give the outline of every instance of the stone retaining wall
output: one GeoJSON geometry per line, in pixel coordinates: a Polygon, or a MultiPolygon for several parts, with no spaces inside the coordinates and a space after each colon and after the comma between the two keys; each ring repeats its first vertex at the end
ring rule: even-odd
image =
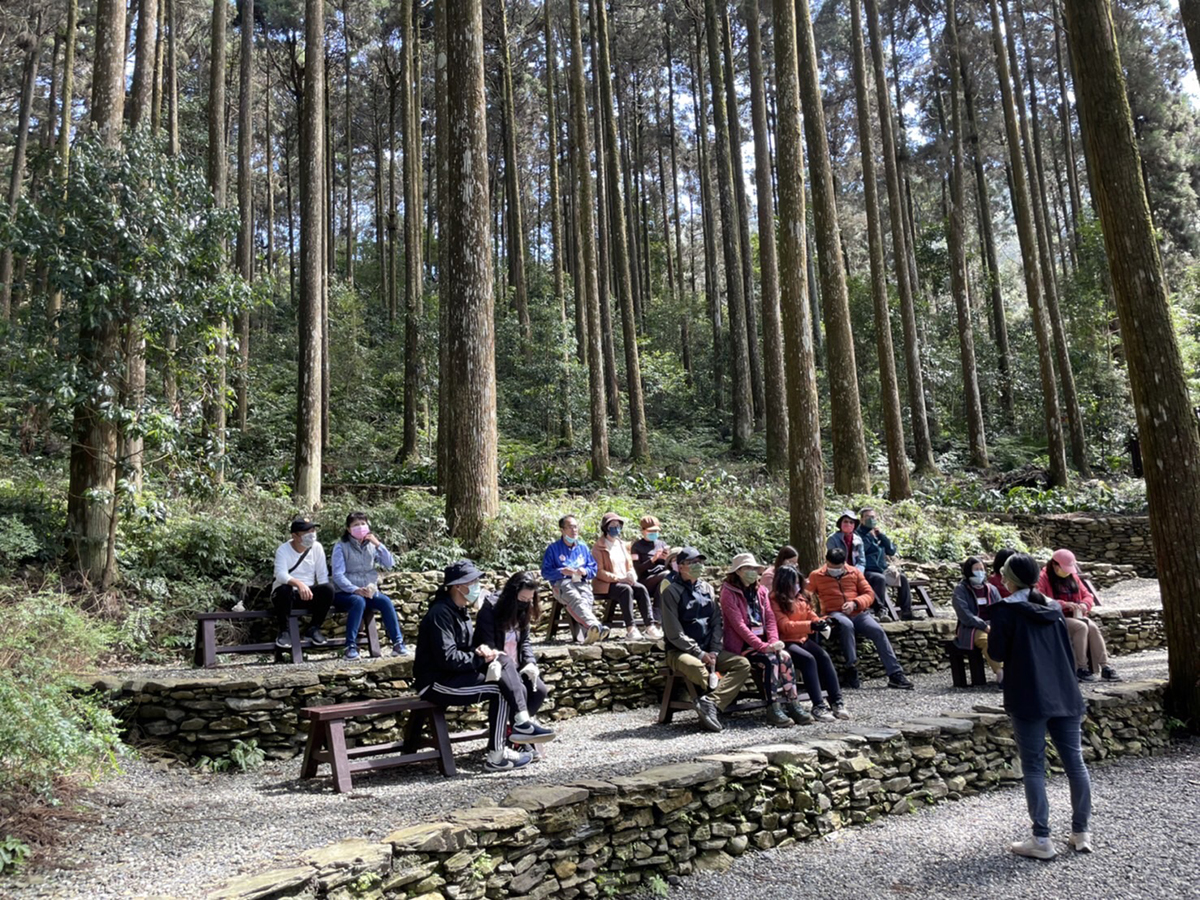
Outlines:
{"type": "Polygon", "coordinates": [[[1157,578],[1156,559],[1152,543],[1148,516],[1111,516],[1097,517],[1074,513],[1045,515],[992,513],[979,516],[1016,525],[1027,542],[1035,546],[1071,549],[1080,560],[1095,560],[1133,566],[1140,577],[1157,578]]]}
{"type": "MultiPolygon", "coordinates": [[[[289,759],[302,753],[307,724],[301,720],[300,709],[309,706],[410,694],[413,658],[385,658],[350,664],[230,668],[214,673],[143,678],[91,677],[86,682],[106,694],[130,741],[154,743],[190,762],[227,755],[235,740],[254,741],[272,758],[289,759]]],[[[555,721],[595,711],[619,711],[661,703],[663,652],[648,642],[609,641],[591,646],[537,646],[536,653],[551,694],[541,714],[555,721]]],[[[949,666],[942,644],[955,633],[952,619],[883,624],[898,657],[909,674],[940,672],[949,666]]],[[[1165,645],[1160,610],[1119,611],[1105,608],[1097,612],[1112,656],[1165,645]]],[[[347,735],[364,744],[396,739],[404,719],[388,716],[347,723],[347,735]]],[[[859,641],[859,671],[863,677],[882,677],[884,672],[873,645],[859,641]]],[[[459,725],[474,725],[485,720],[483,707],[451,710],[450,720],[459,725]]],[[[840,650],[832,640],[831,653],[840,665],[840,650]]]]}
{"type": "MultiPolygon", "coordinates": [[[[295,866],[239,878],[206,895],[213,900],[302,897],[473,900],[484,897],[574,898],[662,889],[664,877],[728,869],[735,856],[815,839],[839,828],[867,823],[881,816],[905,814],[923,805],[972,795],[1020,778],[1013,768],[1014,747],[1009,720],[989,707],[961,715],[900,721],[893,727],[863,727],[826,739],[757,745],[607,780],[519,788],[494,805],[451,811],[444,821],[401,828],[380,841],[352,839],[303,853],[295,866]]],[[[1089,761],[1160,754],[1168,741],[1161,681],[1108,687],[1089,695],[1083,748],[1089,761]]]]}

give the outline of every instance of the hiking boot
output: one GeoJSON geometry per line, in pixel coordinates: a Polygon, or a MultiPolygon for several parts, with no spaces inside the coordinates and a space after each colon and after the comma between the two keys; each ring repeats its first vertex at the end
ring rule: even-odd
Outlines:
{"type": "Polygon", "coordinates": [[[770,704],[767,710],[766,717],[766,722],[773,727],[792,727],[794,723],[792,719],[784,712],[783,706],[778,700],[770,704]]]}
{"type": "Polygon", "coordinates": [[[856,667],[852,666],[846,670],[846,674],[841,683],[843,687],[857,689],[861,687],[860,681],[856,667]]]}
{"type": "Polygon", "coordinates": [[[321,631],[319,627],[313,626],[308,630],[307,635],[313,646],[318,647],[324,646],[329,643],[328,639],[321,631]]]}
{"type": "Polygon", "coordinates": [[[1010,851],[1017,855],[1042,860],[1050,860],[1056,856],[1056,850],[1048,837],[1040,837],[1032,836],[1024,840],[1010,844],[1010,851]]]}
{"type": "Polygon", "coordinates": [[[1096,677],[1090,670],[1083,668],[1077,668],[1076,673],[1078,681],[1086,683],[1091,683],[1096,681],[1096,677]]]}
{"type": "Polygon", "coordinates": [[[489,753],[484,764],[485,771],[492,772],[510,771],[522,768],[532,763],[532,757],[530,753],[517,751],[506,748],[502,751],[495,754],[489,753]]]}
{"type": "Polygon", "coordinates": [[[814,707],[814,713],[810,714],[801,704],[798,700],[794,700],[787,703],[784,708],[786,713],[796,725],[807,725],[811,724],[815,716],[816,707],[814,707]]]}
{"type": "Polygon", "coordinates": [[[1077,852],[1084,853],[1093,853],[1092,838],[1090,831],[1083,832],[1072,832],[1067,845],[1077,852]]]}
{"type": "Polygon", "coordinates": [[[906,676],[903,672],[898,672],[893,674],[888,677],[888,687],[891,688],[906,690],[914,690],[914,685],[906,676]]]}
{"type": "Polygon", "coordinates": [[[701,727],[707,731],[716,733],[721,732],[723,728],[715,702],[710,697],[701,697],[696,700],[695,706],[701,727]]]}
{"type": "Polygon", "coordinates": [[[280,649],[290,650],[292,646],[292,639],[288,630],[284,630],[279,632],[275,640],[275,646],[280,649]]]}
{"type": "Polygon", "coordinates": [[[531,718],[521,725],[513,725],[511,729],[511,739],[514,744],[536,744],[554,740],[557,734],[552,730],[542,726],[531,718]]]}
{"type": "Polygon", "coordinates": [[[841,701],[836,701],[833,706],[833,713],[836,718],[840,720],[847,720],[851,719],[851,714],[847,711],[843,702],[841,701]]]}
{"type": "Polygon", "coordinates": [[[1101,675],[1102,679],[1106,681],[1119,682],[1123,680],[1121,676],[1109,665],[1102,666],[1101,675]]]}

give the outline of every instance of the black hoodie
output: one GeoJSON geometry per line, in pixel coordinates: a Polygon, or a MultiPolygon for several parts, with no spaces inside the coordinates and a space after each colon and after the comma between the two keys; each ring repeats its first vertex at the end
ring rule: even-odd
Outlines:
{"type": "MultiPolygon", "coordinates": [[[[1033,603],[1026,599],[1009,598],[995,606],[991,615],[988,648],[990,657],[1004,663],[1004,707],[1013,718],[1034,719],[1082,716],[1086,709],[1076,678],[1073,653],[1061,610],[1055,602],[1045,605],[1033,603]]],[[[1013,597],[1027,597],[1028,593],[1018,592],[1013,597]]]]}
{"type": "Polygon", "coordinates": [[[456,604],[447,591],[441,589],[435,596],[428,611],[419,626],[414,667],[414,681],[418,694],[435,681],[473,671],[482,672],[487,666],[482,657],[475,654],[472,643],[473,630],[467,609],[456,604]]]}

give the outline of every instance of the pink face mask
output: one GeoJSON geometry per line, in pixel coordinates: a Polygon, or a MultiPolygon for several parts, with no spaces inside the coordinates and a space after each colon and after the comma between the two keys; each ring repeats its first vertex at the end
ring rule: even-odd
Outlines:
{"type": "Polygon", "coordinates": [[[360,541],[364,539],[370,532],[369,526],[365,524],[359,524],[350,528],[350,532],[351,536],[360,541]]]}

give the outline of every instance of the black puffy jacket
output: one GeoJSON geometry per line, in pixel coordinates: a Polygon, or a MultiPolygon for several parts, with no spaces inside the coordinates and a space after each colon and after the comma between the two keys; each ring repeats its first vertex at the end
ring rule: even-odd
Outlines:
{"type": "Polygon", "coordinates": [[[448,593],[438,593],[419,626],[414,664],[415,687],[419,693],[440,678],[472,671],[483,671],[487,664],[474,651],[472,644],[472,626],[468,610],[457,605],[448,593]]]}

